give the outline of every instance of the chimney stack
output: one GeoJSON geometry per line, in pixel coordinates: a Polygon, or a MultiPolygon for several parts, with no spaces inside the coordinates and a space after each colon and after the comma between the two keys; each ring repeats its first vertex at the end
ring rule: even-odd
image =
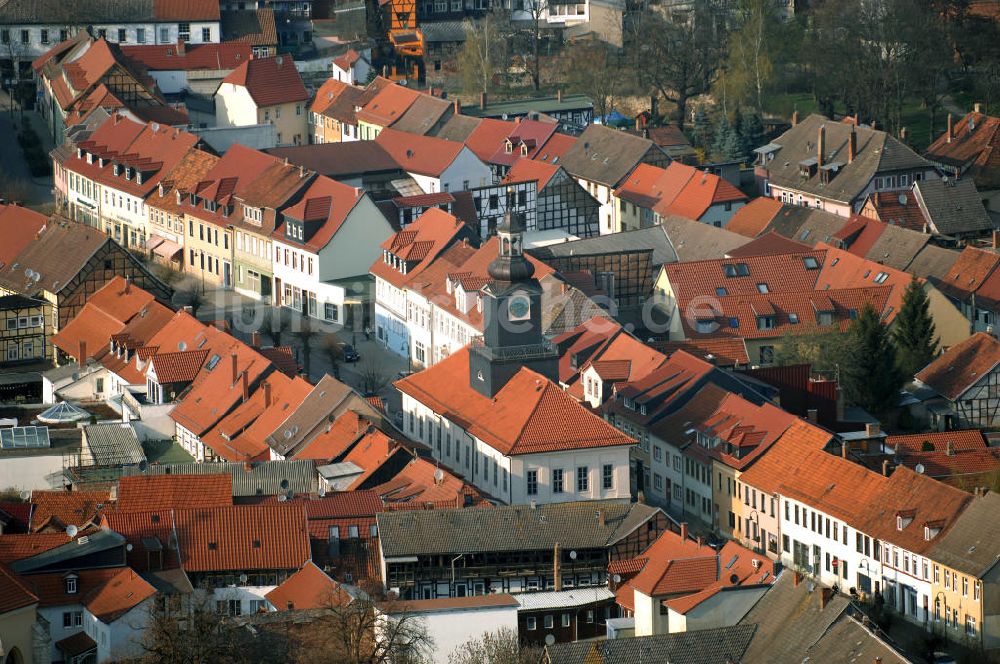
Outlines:
{"type": "Polygon", "coordinates": [[[453,103],[454,114],[458,116],[461,112],[461,108],[459,99],[455,99],[453,103]]]}
{"type": "Polygon", "coordinates": [[[877,130],[877,120],[873,118],[871,121],[870,125],[872,130],[877,130]]]}
{"type": "Polygon", "coordinates": [[[124,277],[125,281],[124,293],[128,296],[131,292],[131,278],[130,276],[126,276],[124,277]]]}
{"type": "Polygon", "coordinates": [[[597,515],[598,525],[602,528],[606,526],[606,512],[602,509],[597,510],[597,515]]]}
{"type": "Polygon", "coordinates": [[[81,339],[79,343],[78,360],[78,364],[81,368],[85,365],[87,356],[87,348],[86,341],[81,339]]]}
{"type": "Polygon", "coordinates": [[[948,113],[947,118],[947,142],[950,143],[954,135],[953,126],[953,115],[950,113],[948,113]]]}
{"type": "Polygon", "coordinates": [[[638,133],[641,129],[641,121],[639,116],[638,115],[635,119],[635,129],[638,133]]]}
{"type": "Polygon", "coordinates": [[[791,125],[795,127],[798,123],[799,119],[799,114],[797,110],[795,110],[792,115],[791,118],[791,125]]]}
{"type": "Polygon", "coordinates": [[[251,331],[251,346],[255,348],[260,348],[260,335],[259,331],[251,331]]]}
{"type": "Polygon", "coordinates": [[[856,125],[852,125],[849,136],[848,155],[848,160],[850,164],[857,156],[857,138],[856,125]]]}
{"type": "Polygon", "coordinates": [[[820,595],[820,610],[824,609],[831,598],[833,593],[832,589],[826,588],[822,588],[820,595]]]}
{"type": "Polygon", "coordinates": [[[979,115],[982,111],[982,104],[978,102],[977,101],[974,105],[973,111],[979,115]]]}
{"type": "Polygon", "coordinates": [[[841,450],[842,454],[842,458],[846,459],[848,455],[848,445],[847,441],[843,441],[842,444],[842,448],[841,450]]]}
{"type": "Polygon", "coordinates": [[[881,433],[880,426],[878,423],[866,423],[866,438],[872,438],[879,437],[881,433]]]}
{"type": "Polygon", "coordinates": [[[905,144],[907,141],[907,128],[903,126],[900,130],[900,140],[905,144]]]}
{"type": "Polygon", "coordinates": [[[993,249],[1000,249],[1000,231],[996,230],[992,230],[992,245],[993,249]]]}
{"type": "Polygon", "coordinates": [[[814,408],[808,408],[807,411],[807,420],[814,424],[818,424],[818,409],[814,408]]]}
{"type": "Polygon", "coordinates": [[[561,557],[560,546],[558,542],[555,542],[553,549],[553,564],[554,586],[554,590],[558,592],[562,590],[561,569],[561,557]]]}
{"type": "Polygon", "coordinates": [[[242,374],[242,384],[243,398],[243,402],[249,401],[249,385],[248,372],[244,371],[242,374]]]}
{"type": "Polygon", "coordinates": [[[237,365],[238,356],[236,352],[231,353],[231,372],[232,384],[235,385],[239,379],[237,365]]]}
{"type": "Polygon", "coordinates": [[[947,448],[946,455],[949,456],[955,456],[955,452],[954,445],[952,441],[948,441],[947,444],[947,448]]]}
{"type": "Polygon", "coordinates": [[[562,92],[561,88],[557,90],[557,100],[560,104],[562,101],[562,92]]]}
{"type": "Polygon", "coordinates": [[[680,525],[680,536],[682,541],[686,541],[688,537],[688,526],[686,522],[682,522],[680,525]]]}
{"type": "Polygon", "coordinates": [[[271,406],[271,387],[270,382],[263,382],[263,395],[265,409],[271,406]]]}
{"type": "Polygon", "coordinates": [[[883,476],[888,477],[889,475],[889,461],[890,460],[887,459],[883,460],[882,468],[882,472],[883,476]]]}
{"type": "Polygon", "coordinates": [[[695,538],[699,547],[705,546],[704,545],[704,537],[700,535],[695,538]]]}
{"type": "Polygon", "coordinates": [[[822,168],[824,164],[825,142],[825,124],[820,126],[818,131],[817,154],[817,168],[822,168]]]}
{"type": "Polygon", "coordinates": [[[480,109],[485,110],[487,103],[487,93],[484,91],[480,93],[480,109]]]}

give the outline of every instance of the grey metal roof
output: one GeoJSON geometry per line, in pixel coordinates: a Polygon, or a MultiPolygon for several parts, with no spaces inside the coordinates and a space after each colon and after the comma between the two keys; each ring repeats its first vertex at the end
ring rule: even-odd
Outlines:
{"type": "Polygon", "coordinates": [[[800,175],[800,164],[817,158],[819,128],[825,126],[825,144],[824,163],[847,162],[849,136],[852,129],[851,125],[832,121],[820,115],[812,114],[771,142],[782,147],[768,156],[767,167],[771,183],[777,186],[807,193],[845,203],[851,203],[860,196],[876,173],[908,169],[933,168],[931,163],[885,132],[875,130],[865,126],[857,126],[857,153],[854,160],[844,164],[828,183],[823,183],[819,171],[808,179],[800,175]]]}
{"type": "Polygon", "coordinates": [[[1000,494],[991,492],[983,496],[975,497],[953,523],[952,527],[941,536],[929,554],[933,559],[961,572],[980,577],[1000,560],[997,553],[997,542],[1000,542],[1000,522],[996,519],[1000,511],[1000,494]]]}
{"type": "Polygon", "coordinates": [[[464,21],[435,21],[431,22],[423,23],[420,27],[426,42],[431,43],[464,43],[467,38],[467,33],[464,21]]]}
{"type": "MultiPolygon", "coordinates": [[[[733,662],[744,662],[743,655],[754,634],[754,625],[738,625],[727,627],[641,637],[621,638],[603,641],[582,641],[546,646],[545,651],[548,664],[587,664],[593,662],[604,664],[637,664],[641,662],[669,664],[729,664],[733,662]]],[[[775,659],[771,662],[800,661],[794,658],[789,660],[775,659]]]]}
{"type": "Polygon", "coordinates": [[[653,227],[552,244],[532,251],[540,256],[550,256],[557,257],[579,255],[595,255],[635,250],[652,249],[652,266],[657,267],[665,263],[673,263],[679,260],[665,228],[662,225],[653,227]]]}
{"type": "Polygon", "coordinates": [[[62,562],[121,547],[125,544],[125,538],[117,532],[102,529],[92,532],[85,536],[81,536],[62,545],[34,556],[17,561],[11,564],[11,568],[18,573],[27,573],[35,570],[39,570],[57,565],[62,562]]]}
{"type": "Polygon", "coordinates": [[[982,197],[972,180],[968,178],[957,180],[951,178],[946,181],[938,179],[918,181],[914,186],[918,204],[925,216],[940,234],[947,235],[970,233],[979,233],[991,230],[995,227],[982,202],[982,197]]]}
{"type": "Polygon", "coordinates": [[[613,599],[615,595],[607,586],[575,588],[570,590],[517,593],[514,597],[520,605],[520,610],[525,611],[577,607],[613,599]]]}
{"type": "MultiPolygon", "coordinates": [[[[283,461],[268,461],[251,464],[249,468],[241,463],[220,462],[216,463],[194,463],[150,464],[144,474],[212,474],[230,473],[232,477],[232,489],[234,497],[240,497],[283,494],[290,490],[298,494],[315,492],[317,488],[315,465],[312,460],[285,460],[283,461]]],[[[125,467],[122,474],[126,476],[143,474],[137,467],[125,467]]]]}
{"type": "Polygon", "coordinates": [[[86,443],[90,450],[95,465],[104,466],[112,466],[138,464],[147,460],[133,428],[130,424],[118,423],[103,423],[86,426],[84,430],[86,443]]]}
{"type": "Polygon", "coordinates": [[[551,549],[557,542],[564,548],[604,548],[616,542],[653,517],[660,509],[643,504],[608,501],[586,501],[540,505],[534,508],[526,505],[385,513],[377,515],[384,555],[388,557],[483,552],[551,549]],[[605,526],[599,524],[599,513],[604,510],[605,526]]]}

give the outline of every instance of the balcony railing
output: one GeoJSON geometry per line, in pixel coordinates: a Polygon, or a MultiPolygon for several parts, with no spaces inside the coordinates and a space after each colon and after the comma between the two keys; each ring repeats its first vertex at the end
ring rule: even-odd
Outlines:
{"type": "Polygon", "coordinates": [[[486,346],[484,338],[480,335],[471,338],[470,347],[483,349],[494,358],[503,361],[521,361],[546,358],[557,354],[557,347],[546,339],[538,344],[495,347],[486,346]]]}

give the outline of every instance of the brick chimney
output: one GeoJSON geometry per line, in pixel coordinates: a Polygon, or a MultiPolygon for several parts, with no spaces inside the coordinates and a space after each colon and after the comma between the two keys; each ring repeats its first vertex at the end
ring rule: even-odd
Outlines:
{"type": "Polygon", "coordinates": [[[557,90],[557,100],[560,104],[562,101],[562,92],[561,88],[557,90]]]}
{"type": "Polygon", "coordinates": [[[866,423],[866,437],[870,438],[874,438],[880,436],[881,432],[879,423],[866,423]]]}
{"type": "Polygon", "coordinates": [[[238,374],[237,364],[238,356],[234,351],[231,355],[231,381],[234,386],[237,382],[239,377],[238,374]]]}
{"type": "Polygon", "coordinates": [[[994,250],[1000,248],[1000,231],[994,230],[992,233],[992,246],[994,250]]]}
{"type": "Polygon", "coordinates": [[[680,525],[680,536],[682,541],[686,541],[688,536],[688,526],[686,522],[682,522],[680,525]]]}
{"type": "Polygon", "coordinates": [[[849,136],[848,155],[849,164],[853,161],[857,155],[857,140],[856,123],[851,128],[849,136]]]}
{"type": "Polygon", "coordinates": [[[822,588],[820,595],[820,609],[823,610],[826,606],[832,597],[833,593],[832,589],[828,588],[822,588]]]}
{"type": "Polygon", "coordinates": [[[271,386],[269,381],[263,382],[263,395],[265,409],[271,406],[271,386]]]}
{"type": "Polygon", "coordinates": [[[125,281],[124,293],[128,296],[131,292],[131,278],[130,276],[126,276],[124,277],[125,281]]]}
{"type": "Polygon", "coordinates": [[[454,114],[458,116],[461,112],[461,107],[459,99],[455,99],[453,103],[454,114]]]}
{"type": "Polygon", "coordinates": [[[842,454],[842,457],[846,459],[848,455],[848,445],[847,441],[843,441],[841,450],[842,454]]]}
{"type": "Polygon", "coordinates": [[[488,100],[487,93],[484,91],[480,93],[480,109],[485,110],[488,100]]]}
{"type": "Polygon", "coordinates": [[[953,125],[953,115],[950,113],[948,113],[947,118],[947,141],[949,144],[954,136],[953,125]]]}
{"type": "Polygon", "coordinates": [[[242,374],[242,398],[243,402],[249,401],[249,385],[248,372],[244,371],[242,374]]]}
{"type": "Polygon", "coordinates": [[[85,340],[81,339],[79,343],[78,359],[78,363],[81,368],[86,363],[87,353],[87,346],[85,340]]]}
{"type": "Polygon", "coordinates": [[[817,168],[821,168],[824,164],[825,142],[825,124],[820,126],[818,130],[817,151],[817,168]]]}
{"type": "Polygon", "coordinates": [[[606,513],[604,509],[598,509],[597,514],[598,526],[602,528],[606,526],[606,513]]]}
{"type": "Polygon", "coordinates": [[[250,342],[252,347],[256,348],[260,348],[260,335],[259,331],[251,331],[251,340],[250,342]]]}
{"type": "Polygon", "coordinates": [[[561,568],[561,557],[560,546],[558,542],[555,542],[553,549],[553,564],[554,586],[554,591],[562,591],[561,568]]]}
{"type": "Polygon", "coordinates": [[[884,459],[882,465],[882,472],[883,476],[888,477],[889,475],[889,459],[884,459]]]}
{"type": "Polygon", "coordinates": [[[900,141],[904,143],[904,145],[907,141],[907,136],[908,132],[906,127],[902,127],[900,130],[900,141]]]}
{"type": "Polygon", "coordinates": [[[792,126],[796,126],[798,124],[799,120],[799,114],[797,110],[795,110],[792,115],[791,118],[791,124],[792,126]]]}

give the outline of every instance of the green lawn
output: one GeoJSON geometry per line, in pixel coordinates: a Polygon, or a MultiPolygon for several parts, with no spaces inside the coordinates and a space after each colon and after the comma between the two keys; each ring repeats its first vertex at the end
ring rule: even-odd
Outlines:
{"type": "Polygon", "coordinates": [[[771,95],[766,98],[765,105],[765,114],[786,119],[790,119],[796,109],[802,117],[818,111],[818,106],[813,96],[808,93],[785,93],[787,94],[771,95]]]}
{"type": "Polygon", "coordinates": [[[184,463],[193,462],[194,458],[177,443],[173,441],[148,441],[143,443],[143,448],[147,458],[150,463],[184,463]]]}

